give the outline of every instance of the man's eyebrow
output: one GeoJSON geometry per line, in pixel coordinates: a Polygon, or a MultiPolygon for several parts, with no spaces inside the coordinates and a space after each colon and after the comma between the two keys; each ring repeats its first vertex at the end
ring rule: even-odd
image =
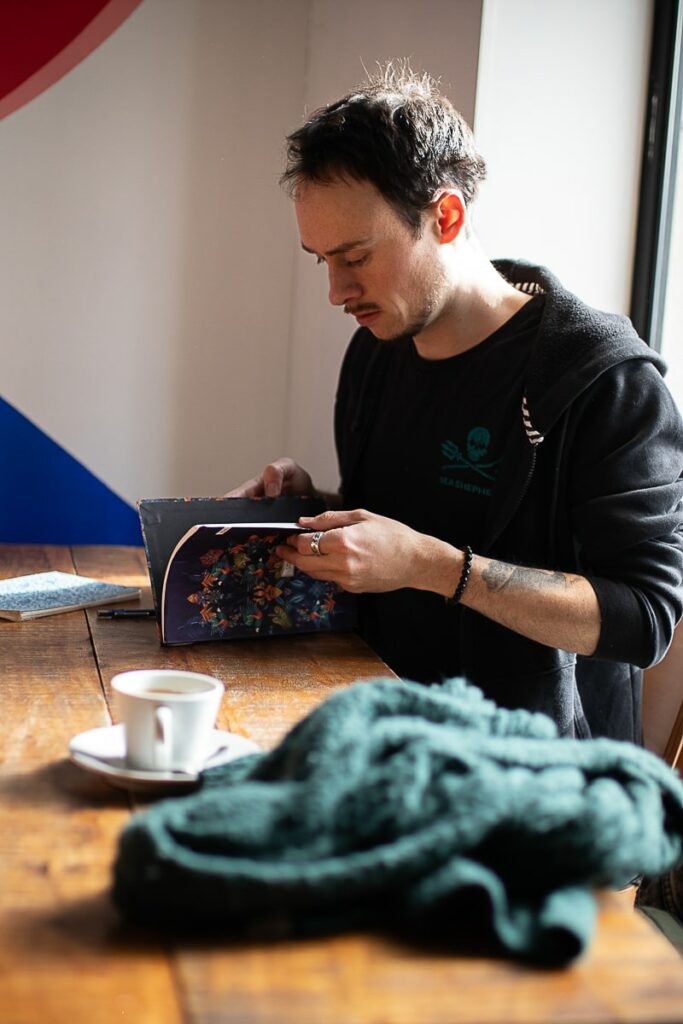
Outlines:
{"type": "MultiPolygon", "coordinates": [[[[359,239],[346,242],[322,254],[325,256],[333,256],[368,245],[372,241],[368,238],[363,239],[359,239]]],[[[318,255],[315,251],[309,248],[302,242],[301,245],[302,249],[306,252],[313,255],[318,255]]]]}

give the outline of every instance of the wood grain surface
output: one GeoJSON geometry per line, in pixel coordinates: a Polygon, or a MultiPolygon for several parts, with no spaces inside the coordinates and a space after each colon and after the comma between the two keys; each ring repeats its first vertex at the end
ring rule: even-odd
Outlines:
{"type": "MultiPolygon", "coordinates": [[[[134,937],[125,936],[107,895],[115,839],[130,813],[126,795],[76,768],[66,760],[68,742],[76,733],[110,723],[85,613],[79,611],[23,622],[0,623],[0,755],[2,759],[0,790],[0,1020],[5,1024],[136,1021],[140,1024],[183,1021],[172,964],[159,947],[135,945],[134,937]]],[[[68,549],[0,546],[0,574],[5,577],[27,572],[50,570],[75,571],[68,549]]]]}
{"type": "MultiPolygon", "coordinates": [[[[275,944],[200,943],[171,948],[163,936],[132,928],[118,918],[109,902],[108,889],[117,836],[136,802],[66,761],[67,741],[77,733],[112,721],[110,679],[116,672],[139,667],[182,667],[224,679],[226,692],[219,724],[271,747],[303,715],[336,689],[357,680],[390,673],[356,636],[311,637],[160,648],[155,623],[143,620],[99,620],[94,609],[20,623],[0,622],[0,758],[0,1024],[108,1024],[123,1021],[146,1024],[467,1024],[575,1022],[683,1022],[683,961],[649,921],[632,910],[632,892],[602,894],[597,937],[585,958],[571,969],[549,972],[471,955],[446,955],[374,936],[357,935],[275,944]]],[[[0,546],[0,576],[54,568],[145,587],[148,575],[139,549],[0,546]]],[[[152,604],[147,590],[139,603],[152,604]]]]}

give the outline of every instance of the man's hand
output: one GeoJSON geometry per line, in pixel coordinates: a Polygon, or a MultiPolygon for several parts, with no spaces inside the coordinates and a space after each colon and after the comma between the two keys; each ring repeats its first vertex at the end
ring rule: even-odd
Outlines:
{"type": "Polygon", "coordinates": [[[223,497],[245,497],[250,498],[288,496],[314,496],[316,492],[310,476],[306,471],[290,458],[283,457],[267,465],[260,476],[251,479],[226,493],[223,497]]]}
{"type": "Polygon", "coordinates": [[[280,556],[314,578],[333,581],[352,593],[370,592],[379,593],[406,587],[422,589],[439,589],[434,572],[448,576],[447,591],[452,577],[457,578],[458,552],[439,540],[418,533],[400,522],[362,510],[327,512],[315,517],[302,517],[298,523],[313,532],[322,531],[319,556],[311,550],[311,532],[288,537],[288,545],[277,549],[280,556]]]}
{"type": "MultiPolygon", "coordinates": [[[[465,553],[443,541],[420,533],[396,521],[362,510],[348,512],[327,512],[315,517],[300,518],[299,524],[311,531],[288,538],[288,544],[277,549],[280,556],[314,578],[333,581],[352,593],[378,593],[408,587],[452,597],[462,574],[465,553]],[[320,531],[319,556],[311,548],[312,533],[320,531]]],[[[522,635],[540,643],[589,656],[594,652],[600,635],[600,610],[595,592],[588,579],[571,573],[505,564],[486,557],[475,555],[468,584],[462,597],[463,605],[522,635]]]]}

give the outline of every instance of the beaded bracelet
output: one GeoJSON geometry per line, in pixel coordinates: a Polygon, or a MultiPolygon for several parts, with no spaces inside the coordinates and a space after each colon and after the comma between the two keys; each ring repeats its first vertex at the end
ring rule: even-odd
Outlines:
{"type": "Polygon", "coordinates": [[[474,555],[473,550],[468,544],[464,549],[464,560],[461,575],[453,596],[445,599],[447,604],[457,605],[460,602],[467,586],[471,570],[474,555]]]}

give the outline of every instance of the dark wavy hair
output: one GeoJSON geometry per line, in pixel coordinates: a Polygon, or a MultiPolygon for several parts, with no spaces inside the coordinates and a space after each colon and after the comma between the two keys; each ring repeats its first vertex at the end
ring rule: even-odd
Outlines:
{"type": "Polygon", "coordinates": [[[334,103],[315,111],[303,125],[287,137],[286,168],[280,180],[291,196],[295,196],[298,184],[304,181],[328,183],[336,178],[370,181],[418,236],[421,229],[421,216],[440,188],[454,186],[460,190],[467,206],[473,201],[486,174],[485,163],[476,150],[471,130],[462,116],[440,92],[436,81],[427,74],[415,74],[405,62],[398,65],[389,63],[356,90],[334,103]]]}

